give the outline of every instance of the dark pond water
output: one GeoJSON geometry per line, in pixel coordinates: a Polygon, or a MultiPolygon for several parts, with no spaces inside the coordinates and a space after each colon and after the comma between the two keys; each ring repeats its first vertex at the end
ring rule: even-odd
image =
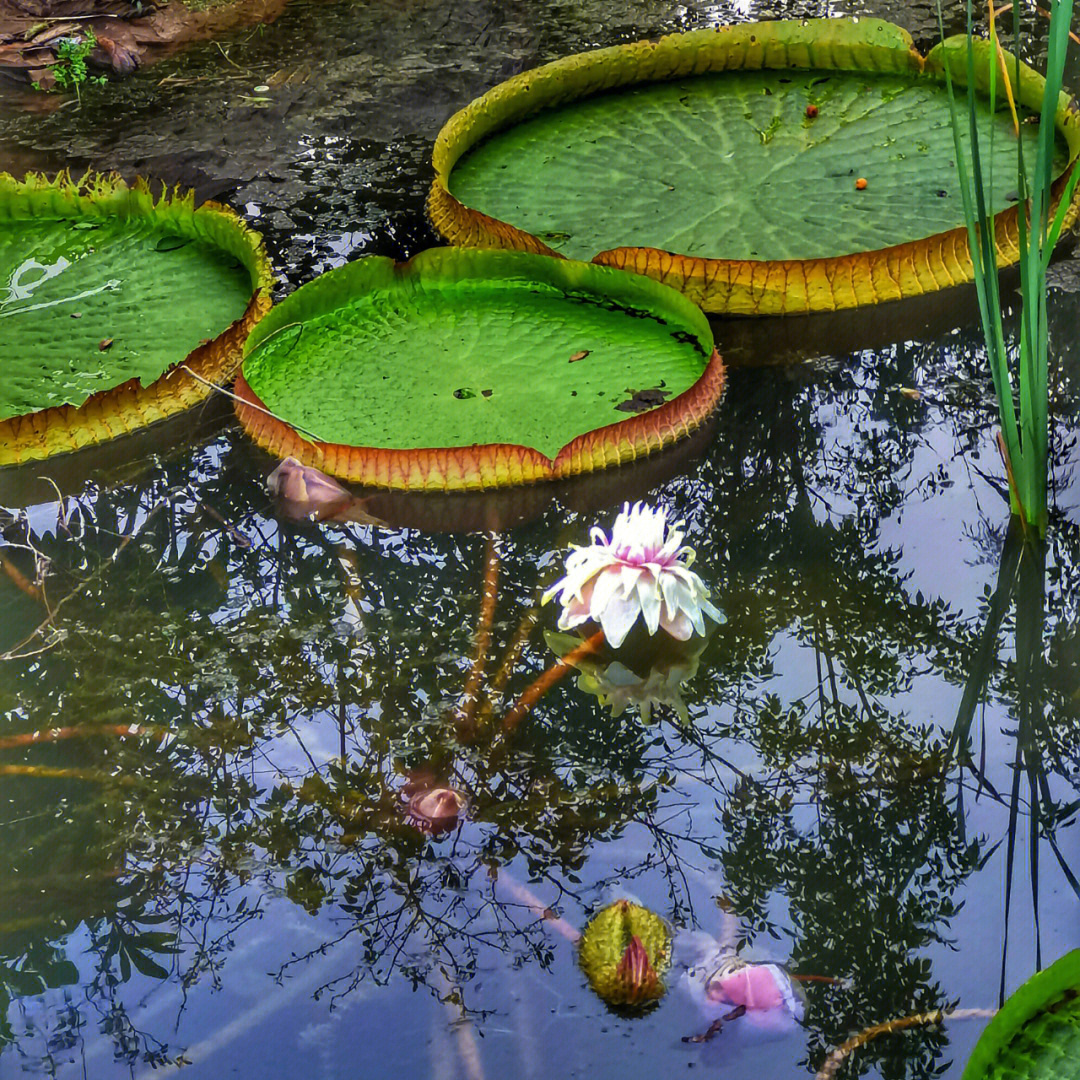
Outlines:
{"type": "MultiPolygon", "coordinates": [[[[1054,509],[1046,550],[1023,549],[1007,533],[994,405],[970,294],[844,315],[715,325],[720,349],[735,367],[714,427],[681,450],[624,473],[498,500],[371,503],[393,526],[290,527],[275,520],[263,483],[272,463],[239,435],[224,405],[44,470],[0,473],[6,561],[47,560],[52,627],[0,668],[0,1076],[145,1077],[181,1060],[192,1078],[623,1078],[719,1073],[740,1078],[812,1076],[830,1048],[868,1024],[940,1006],[993,1006],[1038,967],[1079,944],[1076,811],[1080,778],[1080,485],[1076,480],[1080,386],[1080,262],[1066,255],[1052,270],[1054,509]],[[668,696],[645,724],[634,707],[615,717],[571,678],[552,689],[509,738],[492,721],[552,660],[541,632],[555,624],[537,594],[558,576],[566,549],[634,497],[661,503],[686,522],[700,571],[728,616],[699,652],[652,676],[668,696]],[[805,1025],[769,1032],[737,1019],[708,1044],[681,1041],[708,1026],[676,974],[660,1006],[638,1018],[613,1013],[585,986],[571,943],[523,900],[523,888],[578,928],[609,899],[629,892],[679,927],[719,932],[723,906],[738,916],[744,953],[839,982],[808,982],[805,1025]],[[422,772],[463,789],[470,806],[456,829],[429,840],[403,819],[401,789],[422,772]],[[453,722],[469,676],[484,578],[497,561],[497,600],[487,663],[493,702],[470,731],[453,722]],[[26,733],[56,727],[65,737],[29,745],[26,733]]],[[[925,49],[937,33],[932,3],[724,3],[340,3],[295,3],[277,23],[190,52],[45,118],[0,98],[0,168],[94,167],[158,173],[226,199],[260,223],[287,291],[328,267],[365,252],[404,256],[437,242],[422,218],[430,142],[448,113],[508,74],[583,47],[751,17],[874,13],[903,22],[925,49]]],[[[957,1078],[982,1025],[960,1022],[882,1039],[856,1054],[845,1075],[957,1078]]],[[[45,617],[45,607],[0,576],[0,651],[24,640],[45,617]]]]}

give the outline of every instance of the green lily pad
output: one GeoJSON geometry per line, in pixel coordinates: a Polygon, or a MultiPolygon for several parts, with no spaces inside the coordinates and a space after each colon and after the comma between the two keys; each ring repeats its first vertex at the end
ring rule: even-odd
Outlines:
{"type": "Polygon", "coordinates": [[[90,230],[80,228],[81,222],[66,219],[8,223],[0,229],[0,279],[6,292],[0,295],[0,327],[7,349],[0,391],[0,420],[57,405],[82,405],[91,395],[136,377],[145,387],[207,339],[214,338],[245,312],[253,288],[248,271],[232,254],[155,227],[153,221],[104,221],[90,230]]]}
{"type": "MultiPolygon", "coordinates": [[[[758,23],[683,34],[567,57],[502,83],[452,117],[437,139],[429,211],[432,222],[452,242],[561,254],[645,273],[683,290],[707,310],[762,314],[831,309],[921,293],[971,278],[945,68],[961,88],[966,82],[966,39],[953,37],[922,58],[904,30],[878,19],[819,19],[758,23]]],[[[999,219],[1000,261],[1014,262],[1018,143],[1031,163],[1038,129],[1024,122],[1017,134],[1001,88],[996,112],[985,97],[976,102],[989,206],[999,219]]],[[[1080,114],[1063,94],[1057,116],[1059,176],[1080,151],[1080,114]]],[[[1043,79],[1024,65],[1015,89],[1021,117],[1032,116],[1042,103],[1043,79]]],[[[988,42],[975,42],[976,78],[983,82],[993,61],[988,42]]]]}
{"type": "Polygon", "coordinates": [[[241,340],[268,304],[269,270],[258,239],[224,207],[195,208],[190,196],[154,196],[143,182],[130,187],[114,178],[86,176],[81,179],[29,177],[23,182],[0,173],[0,335],[5,345],[0,393],[1,464],[15,463],[78,447],[129,430],[190,405],[209,390],[195,380],[178,378],[147,393],[172,367],[190,358],[206,381],[223,381],[239,365],[241,340]]]}
{"type": "Polygon", "coordinates": [[[435,249],[399,266],[388,259],[369,257],[322,276],[284,300],[250,336],[238,392],[285,422],[241,406],[240,417],[263,445],[350,480],[393,487],[480,487],[562,475],[633,457],[675,440],[703,419],[720,393],[719,368],[708,326],[701,313],[677,293],[644,278],[586,264],[513,253],[435,249]],[[585,453],[558,460],[579,439],[599,429],[605,436],[585,453]]]}
{"type": "MultiPolygon", "coordinates": [[[[464,204],[534,234],[568,258],[587,259],[606,249],[632,245],[715,259],[821,259],[901,244],[964,225],[946,87],[914,76],[851,72],[758,71],[721,73],[629,88],[547,111],[493,137],[462,158],[450,176],[450,192],[464,204]],[[814,119],[805,116],[810,105],[819,111],[814,119]]],[[[993,126],[992,189],[986,193],[994,213],[1016,202],[1016,142],[1009,113],[992,114],[984,102],[979,120],[988,147],[993,126]]],[[[1021,140],[1033,166],[1036,128],[1024,125],[1021,140]]]]}
{"type": "Polygon", "coordinates": [[[986,1028],[975,1047],[963,1073],[962,1080],[1072,1080],[1077,1074],[1077,1063],[1080,1059],[1080,950],[1074,950],[1064,956],[1049,968],[1033,976],[1012,995],[986,1028]]]}

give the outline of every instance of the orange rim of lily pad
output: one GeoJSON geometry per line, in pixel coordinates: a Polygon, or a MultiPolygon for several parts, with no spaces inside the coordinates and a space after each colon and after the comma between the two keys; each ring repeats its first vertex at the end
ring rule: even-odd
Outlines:
{"type": "Polygon", "coordinates": [[[426,251],[403,264],[371,256],[324,274],[285,299],[252,333],[234,389],[240,423],[259,446],[280,459],[289,456],[340,479],[377,488],[406,491],[482,490],[563,478],[637,460],[690,435],[714,410],[724,386],[724,369],[703,314],[677,292],[643,277],[591,264],[513,252],[445,248],[426,251]],[[411,322],[404,330],[384,333],[388,311],[411,322]],[[327,405],[321,388],[333,379],[339,402],[327,405]],[[371,432],[385,432],[384,445],[372,445],[371,432]],[[356,434],[322,437],[327,428],[356,434]],[[628,403],[642,411],[616,412],[628,403]],[[505,437],[483,441],[484,431],[505,437]],[[460,351],[450,342],[468,340],[460,351]]]}
{"type": "Polygon", "coordinates": [[[76,179],[64,171],[53,178],[33,173],[21,181],[0,172],[0,269],[8,240],[8,259],[28,239],[37,254],[48,251],[44,262],[35,255],[11,272],[11,283],[26,272],[44,277],[19,292],[9,283],[7,313],[0,293],[0,315],[22,316],[14,332],[45,343],[45,357],[39,364],[43,381],[57,377],[49,359],[66,364],[65,348],[70,340],[71,366],[114,359],[123,380],[87,394],[85,385],[71,394],[79,400],[59,402],[0,419],[0,465],[16,465],[82,449],[141,429],[203,402],[216,386],[227,384],[241,365],[244,340],[271,305],[272,273],[260,237],[229,208],[209,201],[196,208],[193,193],[162,189],[156,196],[146,179],[128,185],[119,176],[88,173],[76,179]],[[31,306],[25,303],[40,284],[54,286],[57,290],[31,306]],[[139,325],[157,325],[159,341],[149,344],[139,337],[139,325]],[[198,313],[192,317],[179,315],[184,304],[198,313]],[[127,314],[110,301],[123,298],[127,314]],[[28,317],[48,311],[50,321],[28,317]]]}
{"type": "MultiPolygon", "coordinates": [[[[696,31],[569,56],[502,82],[450,118],[437,138],[433,155],[435,175],[426,206],[432,224],[450,243],[582,258],[649,276],[677,288],[708,312],[767,315],[835,310],[922,294],[975,279],[959,199],[948,201],[958,209],[954,226],[866,249],[757,258],[752,252],[699,254],[657,243],[603,243],[623,227],[612,223],[606,237],[589,233],[589,224],[601,215],[581,211],[578,237],[559,231],[567,190],[557,189],[546,169],[576,169],[602,187],[608,123],[634,94],[655,101],[656,116],[670,115],[673,96],[699,79],[741,78],[754,88],[742,100],[748,118],[766,97],[800,96],[785,119],[788,136],[821,153],[813,140],[826,133],[832,105],[819,86],[837,75],[909,83],[923,95],[938,94],[938,111],[947,117],[945,66],[957,88],[967,86],[966,37],[952,37],[921,57],[906,30],[881,20],[864,18],[772,21],[696,31]],[[531,177],[538,191],[551,191],[551,204],[534,209],[527,186],[531,177]],[[526,190],[514,186],[514,169],[519,168],[526,190]],[[574,110],[595,120],[575,121],[574,110]],[[550,133],[566,141],[546,143],[550,133]],[[590,140],[603,148],[589,151],[590,140]]],[[[860,146],[854,141],[826,179],[837,187],[820,193],[809,183],[801,194],[864,210],[881,185],[867,179],[860,146]]],[[[637,220],[626,222],[627,240],[640,220],[651,230],[680,183],[677,146],[668,155],[650,144],[649,182],[637,220]]],[[[1056,203],[1080,152],[1080,110],[1062,92],[1055,120],[1067,161],[1053,188],[1056,203]]],[[[999,266],[1015,263],[1019,256],[1016,205],[995,214],[999,266]]],[[[609,189],[598,195],[617,215],[626,215],[640,172],[615,168],[609,189]],[[620,190],[618,176],[635,178],[620,190]]],[[[1039,110],[1045,80],[1023,64],[1013,93],[1021,110],[1039,110]]],[[[752,188],[768,170],[761,164],[744,176],[709,158],[696,175],[716,176],[718,183],[752,188]]],[[[993,56],[989,42],[974,42],[977,87],[985,95],[993,56]]],[[[799,211],[799,189],[793,188],[773,205],[799,211]]],[[[762,146],[783,141],[764,121],[756,132],[762,146]]],[[[953,157],[951,128],[938,134],[946,159],[953,157]]],[[[623,153],[636,153],[635,128],[626,128],[623,153]]],[[[1076,222],[1080,191],[1067,212],[1066,228],[1076,222]]],[[[1010,80],[1015,83],[1015,61],[1004,52],[1010,80]]],[[[955,170],[953,160],[939,160],[940,171],[955,170]]],[[[802,150],[793,142],[793,162],[802,150]]],[[[1015,140],[1011,152],[1015,176],[1015,140]]]]}

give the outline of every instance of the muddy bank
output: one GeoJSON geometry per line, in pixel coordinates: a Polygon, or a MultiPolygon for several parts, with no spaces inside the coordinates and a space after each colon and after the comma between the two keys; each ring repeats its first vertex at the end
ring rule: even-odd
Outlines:
{"type": "MultiPolygon", "coordinates": [[[[73,84],[99,78],[116,79],[168,57],[191,42],[206,41],[236,29],[275,21],[289,0],[233,0],[229,2],[175,0],[156,6],[122,0],[0,0],[0,82],[46,90],[75,88],[73,84]],[[57,71],[82,63],[86,70],[57,71]]],[[[27,94],[26,107],[49,112],[67,99],[53,95],[27,94]]]]}

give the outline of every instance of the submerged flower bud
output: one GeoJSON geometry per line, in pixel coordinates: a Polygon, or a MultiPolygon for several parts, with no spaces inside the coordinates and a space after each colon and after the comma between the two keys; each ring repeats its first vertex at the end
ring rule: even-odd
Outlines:
{"type": "Polygon", "coordinates": [[[608,537],[599,527],[591,530],[591,545],[574,549],[567,559],[565,576],[543,594],[544,603],[557,595],[563,607],[558,623],[559,630],[568,630],[592,620],[599,623],[610,646],[619,648],[640,614],[650,635],[662,629],[678,640],[687,640],[694,634],[705,634],[704,616],[723,623],[724,615],[708,601],[709,592],[699,576],[689,568],[695,555],[691,548],[681,544],[685,533],[667,523],[666,511],[637,503],[632,507],[625,503],[608,537]]]}
{"type": "Polygon", "coordinates": [[[267,477],[267,488],[277,501],[283,515],[293,520],[326,520],[337,515],[354,501],[354,497],[341,485],[328,476],[311,467],[302,465],[296,458],[286,457],[267,477]]]}
{"type": "Polygon", "coordinates": [[[442,787],[435,787],[415,792],[408,798],[406,820],[426,835],[435,836],[447,831],[456,826],[461,812],[466,804],[465,797],[452,788],[442,787]]]}
{"type": "Polygon", "coordinates": [[[312,467],[303,465],[295,457],[286,457],[267,477],[267,488],[276,501],[278,510],[282,516],[292,521],[335,522],[349,521],[372,525],[384,525],[381,520],[368,514],[365,509],[369,499],[356,497],[334,479],[312,467]]]}

